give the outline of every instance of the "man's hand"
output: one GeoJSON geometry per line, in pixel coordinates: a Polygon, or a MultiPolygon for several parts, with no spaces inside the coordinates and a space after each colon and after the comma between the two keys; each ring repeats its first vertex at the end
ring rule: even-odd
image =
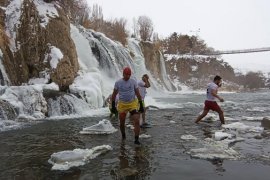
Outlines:
{"type": "Polygon", "coordinates": [[[144,111],[143,102],[141,101],[139,101],[140,107],[139,106],[139,111],[140,113],[144,113],[144,111]]]}
{"type": "Polygon", "coordinates": [[[115,106],[115,101],[112,101],[112,109],[111,110],[113,114],[116,114],[117,112],[117,110],[115,106]]]}
{"type": "Polygon", "coordinates": [[[224,99],[223,98],[219,98],[220,102],[224,102],[224,99]]]}

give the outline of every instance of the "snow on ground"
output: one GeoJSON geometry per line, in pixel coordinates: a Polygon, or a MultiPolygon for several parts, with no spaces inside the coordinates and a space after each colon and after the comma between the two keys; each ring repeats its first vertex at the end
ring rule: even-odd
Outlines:
{"type": "Polygon", "coordinates": [[[50,160],[49,158],[48,162],[53,165],[52,168],[52,170],[67,170],[71,168],[72,167],[76,167],[84,165],[87,163],[89,163],[89,160],[94,159],[98,156],[112,150],[112,147],[108,145],[104,145],[100,146],[97,146],[91,149],[78,149],[63,151],[55,153],[52,154],[50,160]]]}
{"type": "Polygon", "coordinates": [[[25,0],[12,0],[8,6],[7,6],[5,14],[5,22],[6,32],[10,39],[10,47],[13,52],[16,52],[17,50],[17,48],[15,42],[16,35],[17,29],[18,29],[20,24],[21,8],[24,1],[25,0]]]}
{"type": "Polygon", "coordinates": [[[170,61],[174,59],[174,60],[183,59],[194,59],[199,61],[209,58],[217,58],[216,56],[200,55],[183,54],[182,55],[176,54],[175,54],[164,54],[164,56],[166,60],[166,61],[170,61]]]}
{"type": "Polygon", "coordinates": [[[50,53],[45,55],[44,63],[45,61],[45,63],[49,61],[50,61],[50,65],[52,69],[56,69],[58,64],[64,56],[63,55],[63,54],[60,49],[54,46],[50,46],[50,53]]]}
{"type": "Polygon", "coordinates": [[[81,134],[111,134],[117,131],[118,130],[114,128],[109,120],[104,119],[97,124],[89,127],[83,128],[82,132],[81,130],[80,133],[81,134]]]}
{"type": "Polygon", "coordinates": [[[34,2],[38,11],[39,15],[39,16],[41,19],[41,26],[45,28],[49,22],[50,18],[55,18],[59,16],[58,13],[57,9],[56,9],[54,4],[52,3],[47,3],[42,0],[34,0],[34,2]]]}

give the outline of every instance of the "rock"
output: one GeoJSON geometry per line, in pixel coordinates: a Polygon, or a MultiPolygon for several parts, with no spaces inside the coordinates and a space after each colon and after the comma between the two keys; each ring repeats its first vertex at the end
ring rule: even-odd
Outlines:
{"type": "Polygon", "coordinates": [[[265,128],[263,129],[270,129],[270,118],[268,117],[264,117],[262,121],[261,122],[261,126],[265,128]]]}
{"type": "Polygon", "coordinates": [[[17,113],[15,108],[9,103],[6,101],[0,100],[0,119],[5,120],[15,120],[15,119],[18,115],[18,113],[17,113]]]}

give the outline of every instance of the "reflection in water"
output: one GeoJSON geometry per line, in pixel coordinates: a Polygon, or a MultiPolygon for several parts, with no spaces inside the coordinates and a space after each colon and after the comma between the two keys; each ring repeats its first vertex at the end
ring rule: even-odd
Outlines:
{"type": "Polygon", "coordinates": [[[146,147],[130,147],[125,144],[125,142],[122,142],[120,149],[119,160],[119,164],[116,168],[111,171],[111,174],[114,179],[145,179],[151,175],[151,169],[149,161],[149,154],[146,147]]]}

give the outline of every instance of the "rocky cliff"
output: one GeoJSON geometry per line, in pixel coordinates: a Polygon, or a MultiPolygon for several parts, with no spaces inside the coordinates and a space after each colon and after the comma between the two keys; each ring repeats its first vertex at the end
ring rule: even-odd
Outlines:
{"type": "Polygon", "coordinates": [[[207,83],[213,80],[215,75],[220,75],[224,81],[223,86],[223,90],[239,90],[240,86],[235,83],[236,79],[235,73],[233,68],[229,64],[225,62],[219,57],[212,56],[190,55],[175,55],[165,54],[165,60],[168,74],[170,77],[172,79],[188,86],[194,89],[204,89],[207,83]]]}
{"type": "Polygon", "coordinates": [[[3,55],[3,62],[11,85],[20,85],[27,82],[32,78],[42,78],[49,75],[51,81],[56,82],[60,88],[66,89],[73,81],[79,68],[77,58],[76,48],[70,36],[70,22],[63,10],[61,6],[53,3],[48,3],[36,0],[15,0],[10,2],[4,1],[0,1],[1,9],[1,36],[0,45],[3,55]],[[55,57],[55,50],[60,50],[63,56],[55,57]],[[58,61],[55,66],[52,65],[54,61],[58,61]],[[47,10],[43,9],[47,6],[47,10]]]}

